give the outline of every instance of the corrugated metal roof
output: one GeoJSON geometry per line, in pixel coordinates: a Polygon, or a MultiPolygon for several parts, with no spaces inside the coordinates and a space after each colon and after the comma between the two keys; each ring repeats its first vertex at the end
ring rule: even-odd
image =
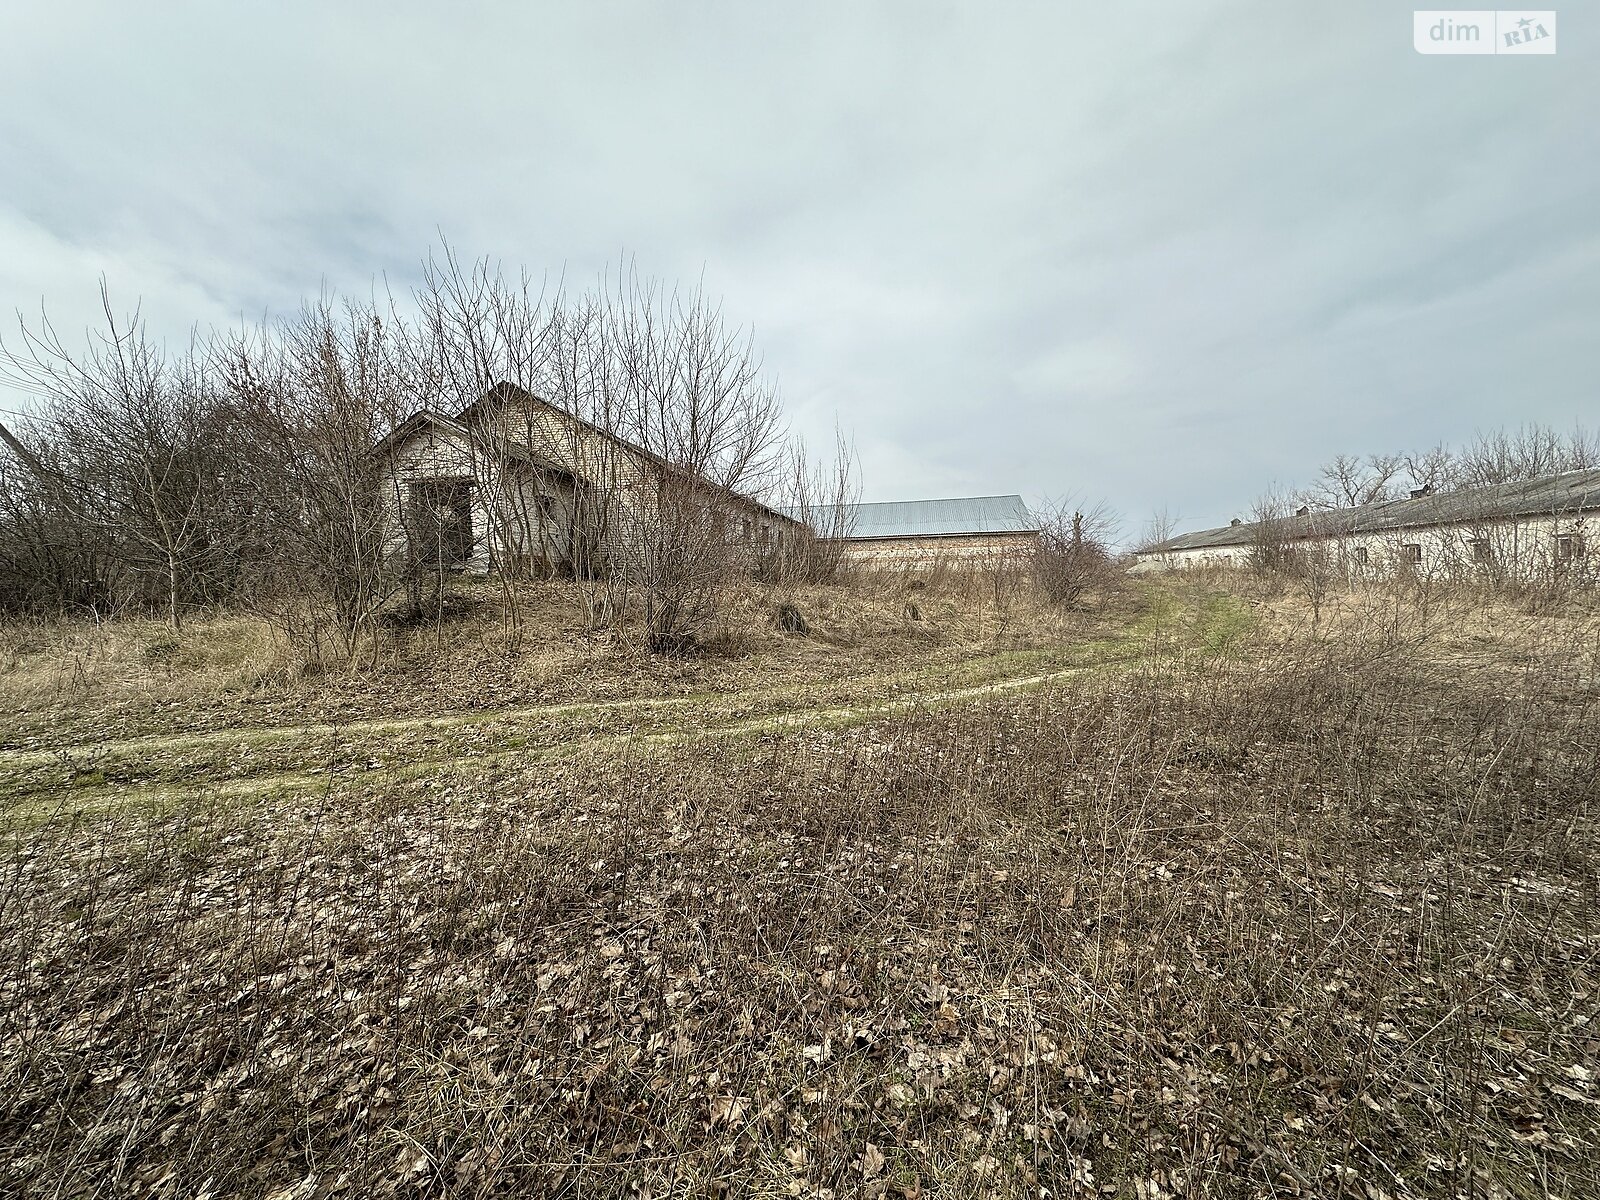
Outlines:
{"type": "MultiPolygon", "coordinates": [[[[1349,508],[1325,509],[1286,518],[1291,537],[1334,536],[1392,531],[1401,529],[1593,510],[1600,509],[1600,470],[1593,469],[1516,482],[1444,492],[1423,497],[1378,502],[1349,508]]],[[[1257,527],[1254,522],[1181,535],[1155,548],[1152,552],[1246,545],[1253,541],[1257,527]]]]}
{"type": "Polygon", "coordinates": [[[945,536],[1038,531],[1039,525],[1018,495],[868,503],[839,506],[817,506],[808,512],[792,507],[779,510],[796,519],[807,520],[821,530],[847,529],[849,540],[879,538],[945,536]]]}

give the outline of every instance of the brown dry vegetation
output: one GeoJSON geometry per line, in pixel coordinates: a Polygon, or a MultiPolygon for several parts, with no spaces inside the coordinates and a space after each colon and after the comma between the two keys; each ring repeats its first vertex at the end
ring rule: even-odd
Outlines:
{"type": "Polygon", "coordinates": [[[235,614],[195,615],[181,636],[157,620],[94,621],[57,618],[0,622],[0,746],[59,740],[64,723],[94,737],[494,709],[515,705],[749,691],[779,685],[816,685],[888,669],[946,666],[1011,652],[1052,651],[1116,631],[1129,599],[1069,612],[1038,603],[1014,583],[997,590],[989,579],[954,576],[927,582],[887,573],[849,586],[766,587],[747,583],[730,590],[701,655],[685,659],[642,654],[631,628],[586,629],[573,583],[515,583],[523,628],[509,636],[501,620],[499,585],[461,579],[442,619],[389,628],[376,651],[343,662],[308,662],[263,619],[235,614]],[[788,636],[776,624],[778,601],[795,602],[812,628],[808,638],[788,636]]]}
{"type": "MultiPolygon", "coordinates": [[[[0,900],[0,1188],[27,1195],[1101,1196],[1589,1196],[1600,1190],[1600,874],[1596,618],[1580,607],[1534,613],[1492,598],[1452,606],[1376,590],[1317,605],[1252,585],[1218,596],[1191,582],[1154,584],[1141,610],[1075,628],[974,616],[977,592],[936,591],[921,623],[971,636],[903,631],[902,595],[831,597],[860,621],[852,646],[795,648],[762,632],[736,656],[684,667],[704,689],[730,673],[832,697],[849,676],[867,693],[931,691],[903,673],[924,665],[938,681],[1036,673],[1039,660],[1103,665],[1002,691],[719,730],[695,708],[653,740],[575,741],[549,756],[547,729],[509,753],[416,771],[332,772],[242,804],[202,786],[159,807],[40,821],[36,807],[11,820],[0,900]]],[[[356,694],[421,669],[398,660],[353,678],[356,694]]],[[[312,713],[347,684],[300,681],[312,713]]],[[[105,692],[96,701],[133,715],[138,698],[105,692]]]]}

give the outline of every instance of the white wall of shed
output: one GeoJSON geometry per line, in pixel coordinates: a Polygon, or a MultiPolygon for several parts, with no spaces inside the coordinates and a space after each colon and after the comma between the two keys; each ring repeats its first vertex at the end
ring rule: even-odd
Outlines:
{"type": "MultiPolygon", "coordinates": [[[[1470,523],[1413,527],[1382,532],[1293,539],[1291,544],[1331,554],[1339,567],[1353,578],[1380,577],[1406,571],[1433,578],[1469,579],[1497,573],[1506,577],[1531,580],[1554,574],[1557,569],[1570,576],[1593,581],[1600,573],[1600,512],[1534,516],[1470,523]],[[1570,563],[1558,561],[1557,538],[1563,536],[1577,537],[1587,552],[1570,563]],[[1480,538],[1488,543],[1491,558],[1485,563],[1477,559],[1471,542],[1480,538]],[[1413,564],[1404,552],[1407,545],[1420,547],[1421,561],[1413,564]],[[1366,551],[1367,563],[1359,563],[1361,549],[1366,551]]],[[[1250,566],[1253,557],[1250,544],[1141,553],[1137,558],[1137,570],[1250,566]]]]}

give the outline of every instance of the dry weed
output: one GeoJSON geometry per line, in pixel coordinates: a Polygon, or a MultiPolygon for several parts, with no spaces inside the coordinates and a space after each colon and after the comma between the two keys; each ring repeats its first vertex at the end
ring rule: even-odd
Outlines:
{"type": "Polygon", "coordinates": [[[1338,637],[1272,636],[1224,654],[864,726],[582,758],[517,773],[459,771],[404,785],[341,785],[289,804],[18,830],[0,893],[0,1128],[5,1186],[19,1193],[71,1195],[1125,1195],[1578,1196],[1595,1194],[1600,1105],[1600,864],[1596,804],[1600,725],[1590,662],[1540,653],[1521,663],[1434,657],[1430,629],[1379,614],[1347,618],[1338,637]]]}

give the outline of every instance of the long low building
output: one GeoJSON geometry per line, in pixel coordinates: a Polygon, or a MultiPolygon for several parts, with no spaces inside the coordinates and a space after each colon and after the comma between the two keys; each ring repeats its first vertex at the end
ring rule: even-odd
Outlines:
{"type": "Polygon", "coordinates": [[[848,561],[865,565],[898,565],[943,561],[971,564],[1019,560],[1032,554],[1038,543],[1040,524],[1018,495],[866,503],[813,507],[802,513],[793,508],[784,511],[811,524],[821,535],[839,537],[848,561]]]}
{"type": "Polygon", "coordinates": [[[1600,553],[1588,553],[1600,529],[1600,470],[1585,470],[1521,481],[1434,493],[1425,489],[1401,499],[1344,508],[1307,509],[1264,521],[1234,520],[1230,525],[1182,535],[1139,552],[1136,570],[1249,565],[1286,548],[1325,556],[1330,564],[1354,576],[1402,571],[1441,575],[1494,574],[1527,578],[1558,572],[1590,579],[1600,567],[1600,553]]]}

